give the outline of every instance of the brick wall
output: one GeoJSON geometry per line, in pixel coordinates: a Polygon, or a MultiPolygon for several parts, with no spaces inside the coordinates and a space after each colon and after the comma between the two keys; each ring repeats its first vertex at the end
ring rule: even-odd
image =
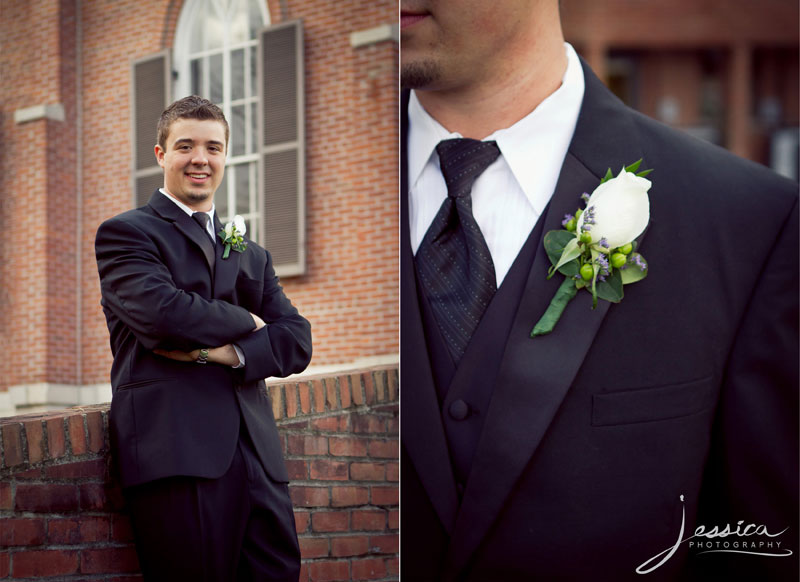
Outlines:
{"type": "MultiPolygon", "coordinates": [[[[269,387],[290,475],[290,489],[303,559],[301,581],[398,580],[398,417],[397,366],[360,370],[351,373],[305,378],[301,381],[274,383],[269,387]]],[[[130,527],[119,488],[111,476],[108,449],[108,404],[0,419],[0,579],[141,581],[130,527]]]]}

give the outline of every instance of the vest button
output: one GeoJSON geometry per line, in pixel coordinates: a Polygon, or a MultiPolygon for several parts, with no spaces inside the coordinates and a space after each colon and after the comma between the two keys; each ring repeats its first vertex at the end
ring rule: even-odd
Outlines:
{"type": "Polygon", "coordinates": [[[450,404],[449,409],[449,413],[452,418],[456,420],[462,420],[466,419],[470,412],[469,406],[466,402],[461,399],[457,399],[450,404]]]}

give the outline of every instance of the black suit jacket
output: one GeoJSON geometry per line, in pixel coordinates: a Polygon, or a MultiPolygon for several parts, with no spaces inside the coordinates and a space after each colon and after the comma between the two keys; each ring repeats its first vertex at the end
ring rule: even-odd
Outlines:
{"type": "MultiPolygon", "coordinates": [[[[303,371],[311,357],[310,326],[284,294],[275,275],[269,253],[249,239],[244,253],[232,251],[227,259],[220,258],[223,246],[219,238],[212,251],[209,236],[184,212],[157,190],[147,205],[112,218],[99,227],[96,238],[96,254],[101,284],[102,303],[109,330],[114,360],[111,373],[113,395],[110,416],[111,435],[123,486],[135,485],[164,477],[180,475],[214,478],[223,475],[233,458],[242,418],[266,469],[276,481],[288,481],[271,407],[262,379],[303,371]],[[246,367],[237,370],[223,365],[179,362],[153,354],[154,348],[185,350],[223,345],[234,342],[244,352],[246,367]],[[268,324],[256,333],[250,311],[260,316],[268,324]]],[[[216,218],[215,233],[222,227],[216,218]]]]}
{"type": "MultiPolygon", "coordinates": [[[[668,580],[751,574],[759,579],[796,579],[798,504],[798,282],[797,185],[758,166],[648,119],[620,103],[585,66],[586,90],[577,126],[541,231],[559,229],[563,215],[580,207],[580,194],[594,190],[604,173],[641,158],[651,173],[651,221],[640,247],[650,266],[648,278],[625,288],[625,299],[614,306],[602,300],[593,312],[590,295],[582,291],[569,305],[553,334],[532,339],[528,336],[561,282],[561,275],[547,281],[549,262],[540,243],[508,336],[495,339],[505,345],[463,495],[457,491],[446,432],[449,395],[439,407],[421,317],[408,229],[407,94],[402,106],[401,217],[401,408],[402,412],[401,569],[403,580],[637,580],[636,567],[677,542],[685,508],[685,540],[698,526],[764,524],[772,534],[790,528],[777,539],[794,554],[786,559],[723,553],[698,555],[685,544],[649,578],[668,580]]],[[[457,394],[471,374],[458,372],[447,392],[457,394]]],[[[461,366],[482,366],[472,359],[461,366]]]]}

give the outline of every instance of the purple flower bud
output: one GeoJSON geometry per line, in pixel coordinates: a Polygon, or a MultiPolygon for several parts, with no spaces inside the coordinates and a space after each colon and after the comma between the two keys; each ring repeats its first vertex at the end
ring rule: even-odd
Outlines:
{"type": "Polygon", "coordinates": [[[566,226],[569,221],[574,219],[574,215],[568,213],[564,215],[564,218],[561,223],[562,227],[566,227],[566,226]]]}
{"type": "Polygon", "coordinates": [[[595,261],[600,267],[600,275],[605,276],[609,274],[609,265],[607,257],[603,254],[599,254],[595,261]]]}

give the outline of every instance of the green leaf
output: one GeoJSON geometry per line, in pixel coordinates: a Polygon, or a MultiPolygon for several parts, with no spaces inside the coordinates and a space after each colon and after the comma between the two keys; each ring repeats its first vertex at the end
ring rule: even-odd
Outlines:
{"type": "MultiPolygon", "coordinates": [[[[565,247],[561,256],[558,262],[555,266],[556,269],[560,271],[565,265],[579,257],[581,253],[581,249],[578,243],[578,238],[573,238],[565,247]]],[[[575,266],[576,271],[572,274],[577,274],[577,263],[575,266]]],[[[564,273],[564,274],[569,276],[568,273],[564,273]]]]}
{"type": "MultiPolygon", "coordinates": [[[[544,238],[544,246],[549,259],[553,266],[552,271],[554,271],[564,253],[565,248],[569,245],[570,242],[576,240],[576,234],[563,230],[554,230],[548,232],[544,238]]],[[[570,277],[577,275],[579,266],[576,263],[568,262],[557,269],[566,276],[570,277]]],[[[549,276],[553,276],[551,272],[549,276]]]]}
{"type": "Polygon", "coordinates": [[[640,177],[644,177],[651,173],[653,170],[654,169],[649,169],[638,173],[636,175],[640,177]]]}
{"type": "Polygon", "coordinates": [[[546,310],[531,332],[530,337],[534,337],[551,333],[567,305],[577,294],[577,289],[573,280],[566,278],[561,284],[546,310]]]}
{"type": "Polygon", "coordinates": [[[576,235],[565,230],[554,230],[547,232],[543,240],[544,246],[550,260],[553,265],[557,264],[565,248],[570,241],[576,238],[576,235]]]}
{"type": "Polygon", "coordinates": [[[606,173],[602,179],[600,183],[601,184],[602,184],[612,178],[613,178],[613,174],[610,168],[608,168],[606,173]]]}
{"type": "Polygon", "coordinates": [[[623,285],[634,283],[643,279],[647,276],[649,269],[649,265],[642,271],[634,262],[634,257],[638,256],[643,260],[645,259],[638,253],[631,253],[625,269],[619,271],[623,285]]]}
{"type": "Polygon", "coordinates": [[[615,269],[606,279],[605,281],[599,281],[597,284],[597,297],[604,300],[614,303],[619,303],[623,297],[623,282],[619,270],[615,269]]]}
{"type": "Polygon", "coordinates": [[[642,161],[642,157],[640,159],[626,167],[625,168],[626,171],[634,174],[639,167],[642,161]]]}

